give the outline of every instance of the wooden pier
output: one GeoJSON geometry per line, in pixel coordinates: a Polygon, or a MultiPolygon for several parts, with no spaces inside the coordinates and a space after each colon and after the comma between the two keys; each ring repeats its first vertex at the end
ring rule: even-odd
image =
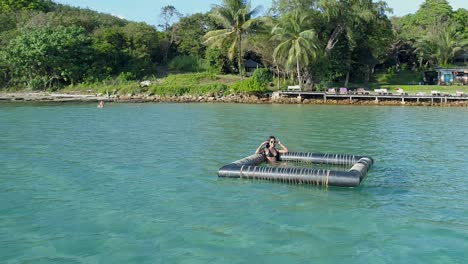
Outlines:
{"type": "Polygon", "coordinates": [[[322,99],[325,103],[328,100],[348,100],[352,103],[354,100],[361,101],[373,101],[377,102],[382,101],[401,101],[402,105],[406,102],[425,102],[444,104],[456,101],[468,101],[468,95],[461,96],[449,95],[419,95],[397,94],[336,94],[320,92],[307,92],[289,91],[287,92],[279,92],[279,96],[294,97],[300,97],[304,99],[313,99],[318,100],[322,99]]]}

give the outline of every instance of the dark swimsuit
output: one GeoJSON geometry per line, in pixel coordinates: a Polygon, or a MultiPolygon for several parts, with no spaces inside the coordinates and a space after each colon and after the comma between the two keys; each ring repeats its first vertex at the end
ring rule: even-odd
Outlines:
{"type": "Polygon", "coordinates": [[[274,155],[269,149],[268,152],[266,155],[266,156],[272,158],[270,157],[275,157],[276,159],[277,161],[279,157],[279,153],[276,149],[276,155],[274,155]]]}

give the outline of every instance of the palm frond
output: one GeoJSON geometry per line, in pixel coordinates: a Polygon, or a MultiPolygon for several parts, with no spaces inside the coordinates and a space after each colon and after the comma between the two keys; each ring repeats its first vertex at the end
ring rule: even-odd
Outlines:
{"type": "Polygon", "coordinates": [[[261,6],[257,6],[254,8],[250,10],[252,11],[248,12],[248,17],[253,18],[257,16],[259,14],[260,14],[263,9],[263,7],[261,6]]]}
{"type": "Polygon", "coordinates": [[[232,43],[228,51],[228,57],[231,61],[233,60],[237,50],[238,45],[238,41],[240,41],[236,38],[232,43]]]}
{"type": "Polygon", "coordinates": [[[281,62],[287,58],[286,52],[290,50],[292,43],[290,40],[288,40],[281,43],[275,48],[273,53],[273,57],[275,61],[281,61],[281,62]]]}
{"type": "Polygon", "coordinates": [[[314,41],[316,38],[316,34],[314,30],[312,29],[308,29],[310,30],[306,30],[299,33],[299,35],[300,37],[310,41],[314,41]]]}
{"type": "Polygon", "coordinates": [[[205,41],[202,43],[205,45],[211,45],[218,46],[222,45],[225,41],[232,39],[233,32],[227,29],[222,29],[220,30],[211,31],[207,33],[206,33],[204,37],[205,41]]]}
{"type": "Polygon", "coordinates": [[[232,28],[235,23],[235,21],[234,17],[231,12],[231,11],[223,7],[217,7],[212,14],[212,17],[220,22],[223,27],[226,28],[232,28]]]}
{"type": "Polygon", "coordinates": [[[294,65],[296,62],[296,58],[297,54],[296,49],[296,42],[292,43],[290,50],[289,48],[288,56],[286,64],[286,68],[289,70],[293,64],[294,65]]]}

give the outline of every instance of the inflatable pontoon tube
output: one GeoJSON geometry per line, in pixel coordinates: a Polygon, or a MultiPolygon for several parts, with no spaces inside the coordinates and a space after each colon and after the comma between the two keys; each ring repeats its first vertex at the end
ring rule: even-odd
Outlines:
{"type": "Polygon", "coordinates": [[[326,169],[303,168],[295,167],[275,167],[257,166],[266,161],[265,155],[255,154],[221,167],[218,172],[219,177],[235,178],[256,179],[277,181],[289,183],[308,184],[331,186],[354,187],[358,187],[373,164],[373,158],[366,156],[346,155],[336,154],[302,153],[300,152],[291,152],[280,156],[280,161],[301,162],[305,163],[329,165],[349,166],[352,168],[347,171],[342,171],[326,169]]]}

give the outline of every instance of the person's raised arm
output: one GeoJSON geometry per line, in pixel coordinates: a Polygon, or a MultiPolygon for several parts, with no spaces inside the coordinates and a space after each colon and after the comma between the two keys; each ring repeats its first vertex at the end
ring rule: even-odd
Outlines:
{"type": "Polygon", "coordinates": [[[282,148],[282,149],[277,151],[282,154],[287,154],[289,152],[286,146],[285,146],[280,142],[282,141],[278,141],[278,143],[282,148]]]}
{"type": "Polygon", "coordinates": [[[266,142],[262,142],[257,149],[256,148],[255,154],[260,154],[262,148],[264,144],[265,144],[269,141],[264,141],[266,142]]]}

